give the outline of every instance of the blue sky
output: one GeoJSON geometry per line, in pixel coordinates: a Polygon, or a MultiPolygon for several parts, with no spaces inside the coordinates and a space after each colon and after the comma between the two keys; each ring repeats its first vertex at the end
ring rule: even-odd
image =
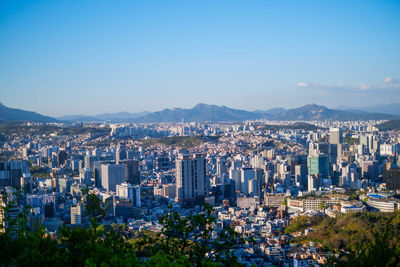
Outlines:
{"type": "Polygon", "coordinates": [[[146,110],[154,111],[169,107],[190,107],[200,102],[250,110],[278,107],[295,107],[309,103],[317,103],[332,107],[343,105],[352,106],[365,106],[382,103],[400,102],[400,1],[189,1],[73,1],[4,1],[0,2],[0,101],[5,105],[31,110],[54,116],[69,114],[93,114],[122,111],[135,112],[146,110]]]}

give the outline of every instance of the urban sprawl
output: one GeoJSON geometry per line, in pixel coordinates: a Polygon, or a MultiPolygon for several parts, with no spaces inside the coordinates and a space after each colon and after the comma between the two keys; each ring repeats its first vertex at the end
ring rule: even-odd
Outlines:
{"type": "MultiPolygon", "coordinates": [[[[286,266],[313,266],[326,264],[330,254],[320,249],[317,242],[298,244],[292,242],[294,235],[284,230],[298,216],[327,216],[332,217],[354,212],[393,212],[399,209],[400,200],[396,196],[396,190],[400,190],[400,132],[380,131],[375,127],[382,121],[356,121],[352,122],[320,121],[301,123],[270,121],[248,121],[243,123],[205,123],[193,122],[146,124],[120,123],[53,123],[49,124],[29,123],[10,129],[1,135],[0,188],[0,206],[5,207],[20,194],[17,205],[0,213],[0,223],[4,232],[7,228],[6,217],[18,217],[25,207],[29,207],[28,228],[33,231],[41,224],[49,235],[54,235],[63,224],[69,227],[86,227],[89,222],[83,203],[84,192],[98,196],[107,208],[106,215],[101,221],[102,225],[125,224],[124,234],[128,236],[139,231],[160,232],[161,226],[158,219],[172,208],[184,217],[201,212],[205,202],[212,206],[216,217],[215,232],[228,225],[243,237],[252,237],[254,242],[248,242],[233,250],[239,261],[248,265],[267,266],[271,264],[286,266]]],[[[295,235],[306,235],[314,230],[310,227],[295,235]]]]}

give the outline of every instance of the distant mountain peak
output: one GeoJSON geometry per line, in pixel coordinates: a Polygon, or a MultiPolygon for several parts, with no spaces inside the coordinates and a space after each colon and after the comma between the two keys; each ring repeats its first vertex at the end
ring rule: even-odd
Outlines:
{"type": "MultiPolygon", "coordinates": [[[[201,103],[199,103],[195,105],[192,109],[202,109],[213,108],[220,107],[216,105],[201,103]]],[[[223,105],[222,107],[224,107],[223,105]]]]}

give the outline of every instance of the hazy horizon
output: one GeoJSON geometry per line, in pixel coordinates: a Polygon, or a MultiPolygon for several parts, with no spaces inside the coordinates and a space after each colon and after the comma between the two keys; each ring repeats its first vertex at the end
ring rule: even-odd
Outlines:
{"type": "Polygon", "coordinates": [[[400,1],[367,2],[363,1],[298,1],[287,3],[279,1],[208,1],[196,2],[174,1],[121,1],[117,2],[95,1],[58,1],[54,2],[2,1],[0,5],[0,60],[0,78],[1,102],[10,107],[24,109],[55,117],[80,114],[93,115],[102,113],[156,111],[175,107],[190,108],[199,103],[221,105],[250,111],[270,109],[276,107],[293,108],[312,103],[334,108],[338,106],[361,107],[400,101],[400,1]]]}

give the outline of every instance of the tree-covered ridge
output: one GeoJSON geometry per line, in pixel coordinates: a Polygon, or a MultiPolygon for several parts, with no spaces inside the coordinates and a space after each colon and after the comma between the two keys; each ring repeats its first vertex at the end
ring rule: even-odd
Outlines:
{"type": "Polygon", "coordinates": [[[306,236],[297,237],[294,241],[302,243],[310,241],[314,241],[324,250],[332,253],[332,264],[339,266],[399,266],[400,260],[400,211],[392,213],[352,213],[339,216],[335,218],[326,217],[324,218],[312,218],[305,216],[300,216],[294,219],[285,231],[286,233],[303,232],[307,228],[313,228],[306,236]]]}
{"type": "MultiPolygon", "coordinates": [[[[42,228],[34,232],[28,231],[25,227],[26,217],[23,212],[20,221],[12,223],[20,229],[16,235],[11,229],[16,229],[10,226],[4,233],[0,233],[0,266],[25,266],[30,265],[55,266],[224,266],[228,265],[237,266],[242,266],[233,254],[233,248],[239,248],[244,241],[229,226],[215,233],[215,224],[216,220],[213,210],[210,206],[205,206],[199,214],[184,217],[170,208],[169,212],[160,218],[161,232],[142,232],[130,239],[121,234],[124,226],[106,226],[98,224],[105,215],[103,203],[97,196],[89,194],[84,197],[85,210],[89,218],[89,227],[68,228],[65,224],[54,237],[50,235],[42,228]]],[[[6,215],[7,210],[17,205],[11,202],[3,209],[6,215]]]]}
{"type": "Polygon", "coordinates": [[[380,124],[376,126],[379,130],[384,131],[392,131],[399,130],[400,128],[400,120],[398,119],[396,120],[390,120],[386,122],[380,124]]]}

